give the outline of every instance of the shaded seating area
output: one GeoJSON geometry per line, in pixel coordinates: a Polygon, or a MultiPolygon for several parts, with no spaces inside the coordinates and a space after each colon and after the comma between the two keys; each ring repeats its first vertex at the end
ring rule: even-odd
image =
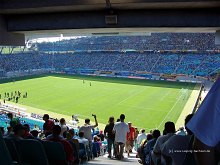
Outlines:
{"type": "Polygon", "coordinates": [[[32,165],[40,165],[38,164],[45,165],[49,165],[48,162],[47,156],[46,154],[43,146],[39,141],[35,140],[25,139],[27,140],[21,140],[19,143],[21,158],[22,162],[31,164],[32,165]]]}
{"type": "Polygon", "coordinates": [[[12,139],[4,138],[4,141],[7,147],[13,161],[20,163],[21,163],[21,158],[15,144],[12,139]]]}
{"type": "Polygon", "coordinates": [[[64,165],[79,164],[80,162],[79,153],[77,150],[76,145],[72,142],[74,156],[75,160],[73,163],[69,163],[67,160],[66,154],[63,146],[61,142],[44,141],[29,139],[20,140],[16,140],[8,138],[3,138],[1,134],[0,140],[0,144],[1,148],[0,153],[0,161],[5,165],[13,164],[26,165],[64,165]]]}
{"type": "Polygon", "coordinates": [[[0,132],[0,149],[1,147],[0,152],[0,159],[2,164],[6,165],[10,165],[17,164],[16,162],[13,162],[13,160],[7,147],[3,139],[1,131],[0,132]]]}
{"type": "MultiPolygon", "coordinates": [[[[83,143],[79,143],[78,139],[72,139],[68,141],[64,138],[59,136],[56,139],[54,134],[52,137],[54,138],[47,139],[45,136],[37,135],[32,137],[33,132],[37,134],[39,133],[36,129],[28,132],[22,124],[18,124],[12,128],[14,129],[5,132],[5,127],[1,127],[1,133],[5,135],[1,137],[1,143],[5,145],[6,148],[9,155],[9,160],[17,164],[44,165],[64,165],[79,164],[93,159],[99,155],[97,148],[93,143],[93,148],[86,147],[83,143]],[[32,136],[25,136],[30,135],[32,136]]],[[[5,121],[9,123],[7,115],[1,114],[2,121],[9,125],[5,121]]]]}
{"type": "Polygon", "coordinates": [[[49,165],[49,164],[46,153],[45,152],[44,147],[40,141],[31,139],[20,140],[18,141],[6,138],[4,138],[3,141],[5,143],[8,150],[11,158],[14,163],[24,165],[49,165]]]}
{"type": "Polygon", "coordinates": [[[45,149],[48,160],[50,165],[67,165],[68,163],[66,159],[66,156],[63,145],[61,143],[57,142],[48,141],[44,141],[43,144],[43,145],[45,149]]]}
{"type": "Polygon", "coordinates": [[[71,139],[73,140],[69,140],[70,145],[71,144],[74,151],[74,153],[73,154],[76,160],[75,161],[76,163],[80,163],[81,161],[79,154],[79,143],[77,139],[71,139]]]}

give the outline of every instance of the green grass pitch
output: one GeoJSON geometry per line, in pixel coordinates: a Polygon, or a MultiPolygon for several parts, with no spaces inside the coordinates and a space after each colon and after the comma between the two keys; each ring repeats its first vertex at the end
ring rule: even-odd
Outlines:
{"type": "Polygon", "coordinates": [[[28,77],[25,79],[11,80],[11,82],[1,81],[0,88],[1,97],[4,98],[4,92],[11,92],[17,90],[21,91],[23,93],[28,91],[28,99],[22,98],[19,100],[19,104],[21,104],[62,114],[69,115],[78,114],[80,119],[81,118],[91,117],[91,114],[97,114],[98,120],[101,123],[107,123],[109,116],[114,116],[116,120],[122,112],[126,115],[126,121],[131,121],[133,125],[139,128],[151,129],[156,128],[162,129],[165,122],[169,120],[175,122],[178,118],[191,93],[196,84],[159,81],[141,80],[117,78],[110,78],[86,76],[49,75],[43,75],[45,76],[33,77],[28,77]]]}

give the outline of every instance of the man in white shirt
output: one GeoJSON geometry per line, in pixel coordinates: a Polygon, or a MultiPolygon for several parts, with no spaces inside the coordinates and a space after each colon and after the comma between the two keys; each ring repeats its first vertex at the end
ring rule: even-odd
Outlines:
{"type": "Polygon", "coordinates": [[[147,136],[144,129],[142,129],[140,134],[138,134],[137,140],[138,148],[140,146],[142,141],[148,138],[147,137],[147,136]]]}
{"type": "Polygon", "coordinates": [[[85,124],[84,125],[80,127],[79,132],[84,132],[84,136],[87,140],[88,139],[89,142],[92,141],[92,135],[91,130],[98,126],[98,124],[97,120],[96,115],[93,115],[95,120],[95,125],[90,125],[90,119],[85,119],[85,124]]]}
{"type": "Polygon", "coordinates": [[[114,127],[113,130],[114,134],[115,132],[115,137],[116,153],[116,158],[121,159],[123,159],[124,158],[123,153],[126,141],[126,136],[128,132],[129,134],[129,129],[128,124],[127,124],[124,122],[125,116],[126,115],[122,114],[120,116],[120,122],[117,122],[114,127]]]}
{"type": "Polygon", "coordinates": [[[95,125],[90,125],[90,119],[85,119],[85,123],[81,128],[80,126],[79,132],[84,132],[84,136],[89,142],[89,147],[91,151],[92,149],[92,132],[91,134],[92,129],[93,129],[98,126],[98,124],[97,120],[96,115],[91,115],[94,117],[95,121],[95,125]]]}

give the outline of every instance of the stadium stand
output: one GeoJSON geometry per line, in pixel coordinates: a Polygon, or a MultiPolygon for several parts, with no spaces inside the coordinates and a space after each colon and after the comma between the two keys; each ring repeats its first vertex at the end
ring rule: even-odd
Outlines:
{"type": "Polygon", "coordinates": [[[95,71],[145,71],[150,73],[177,74],[181,74],[207,77],[215,74],[219,72],[220,64],[219,46],[214,44],[214,33],[152,33],[151,36],[106,36],[80,37],[73,39],[51,42],[33,43],[29,49],[23,49],[9,48],[8,52],[4,46],[0,52],[0,77],[4,77],[4,73],[19,72],[24,71],[28,73],[34,70],[42,70],[51,69],[60,72],[83,73],[76,70],[87,70],[86,73],[94,74],[95,71]]]}
{"type": "Polygon", "coordinates": [[[218,47],[214,43],[215,33],[151,33],[151,36],[102,36],[82,37],[75,39],[59,41],[51,43],[38,43],[37,45],[40,51],[72,51],[93,50],[198,50],[202,51],[207,50],[212,50],[218,47]]]}
{"type": "Polygon", "coordinates": [[[175,74],[173,73],[182,74],[200,76],[208,76],[211,74],[218,73],[220,66],[220,54],[210,54],[206,53],[200,54],[188,54],[156,53],[152,53],[148,52],[144,53],[132,52],[124,53],[116,52],[112,53],[108,52],[96,52],[88,53],[84,52],[78,53],[60,53],[58,52],[53,54],[45,53],[28,53],[4,55],[0,55],[0,67],[6,72],[25,71],[29,72],[33,70],[41,69],[54,69],[57,71],[65,71],[69,69],[78,70],[83,69],[92,70],[94,74],[94,70],[117,71],[146,71],[150,73],[154,73],[175,74]]]}
{"type": "MultiPolygon", "coordinates": [[[[53,42],[33,43],[32,48],[38,48],[24,51],[19,51],[12,49],[5,54],[3,47],[0,52],[0,77],[4,77],[3,73],[18,72],[24,71],[30,73],[34,70],[52,70],[57,72],[70,73],[93,74],[98,71],[101,74],[114,73],[118,76],[129,76],[134,74],[134,72],[141,72],[172,75],[173,74],[187,75],[207,77],[218,74],[220,67],[220,60],[219,47],[214,44],[214,34],[210,33],[159,33],[152,33],[151,36],[122,36],[86,37],[80,37],[75,39],[53,42]]],[[[5,152],[0,151],[0,157],[6,158],[0,162],[10,162],[15,161],[21,164],[25,163],[30,164],[68,164],[64,147],[60,143],[44,141],[46,137],[39,131],[43,129],[43,122],[38,119],[43,116],[35,114],[31,114],[31,118],[24,116],[19,116],[19,120],[21,125],[28,124],[32,132],[38,126],[39,135],[34,135],[35,139],[23,139],[22,135],[24,130],[22,126],[17,130],[9,129],[10,120],[4,112],[0,116],[0,125],[3,129],[1,133],[4,138],[0,135],[0,144],[5,152]],[[32,152],[29,152],[32,147],[36,149],[32,152]],[[59,149],[60,153],[55,152],[59,149]],[[10,136],[14,137],[10,139],[10,136]]],[[[106,140],[92,141],[92,151],[82,143],[76,142],[78,137],[77,135],[66,141],[73,151],[73,159],[76,164],[90,159],[90,154],[92,153],[91,158],[98,157],[106,152],[106,140]]],[[[149,163],[149,152],[139,161],[142,163],[149,163]]],[[[157,138],[160,139],[165,136],[155,137],[152,145],[156,143],[157,138]]],[[[57,139],[63,141],[64,135],[57,136],[57,139]]],[[[172,136],[175,136],[175,130],[172,130],[172,136]]],[[[144,145],[142,145],[142,150],[144,153],[144,145]]],[[[67,129],[66,136],[70,133],[67,129]]],[[[144,143],[148,143],[147,139],[144,143]]],[[[152,151],[152,147],[148,150],[152,151]]],[[[97,134],[100,135],[99,131],[97,134]]]]}

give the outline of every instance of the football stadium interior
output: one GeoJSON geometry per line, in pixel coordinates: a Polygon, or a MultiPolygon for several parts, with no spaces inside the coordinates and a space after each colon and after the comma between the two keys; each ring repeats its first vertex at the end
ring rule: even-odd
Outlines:
{"type": "MultiPolygon", "coordinates": [[[[210,147],[210,143],[202,141],[193,130],[187,127],[187,117],[191,115],[192,121],[205,105],[210,93],[218,80],[220,72],[220,2],[213,0],[193,0],[189,1],[177,0],[88,0],[61,1],[55,0],[38,1],[34,0],[0,0],[0,144],[0,165],[16,164],[23,165],[62,165],[85,164],[142,164],[146,165],[167,164],[206,164],[220,164],[219,155],[219,144],[210,147]],[[200,157],[192,152],[188,155],[187,150],[192,151],[196,145],[197,139],[204,145],[203,149],[210,152],[200,157]],[[173,152],[181,150],[181,155],[169,155],[166,147],[173,152]],[[176,150],[167,147],[169,143],[177,143],[176,150]],[[183,136],[182,141],[175,141],[179,136],[183,136]],[[214,157],[210,156],[215,147],[216,147],[214,157]],[[174,130],[170,128],[174,126],[174,130]]],[[[220,100],[213,99],[213,106],[220,100]]],[[[218,87],[213,91],[219,91],[218,87]]],[[[207,126],[211,127],[208,122],[207,126]]]]}

